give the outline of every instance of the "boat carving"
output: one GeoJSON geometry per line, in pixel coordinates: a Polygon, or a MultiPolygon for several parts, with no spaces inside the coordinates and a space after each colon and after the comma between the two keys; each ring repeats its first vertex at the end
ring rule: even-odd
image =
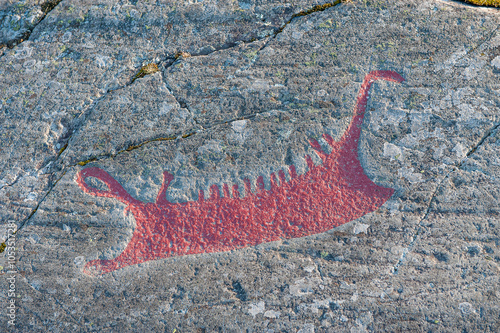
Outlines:
{"type": "Polygon", "coordinates": [[[134,215],[136,225],[132,238],[122,253],[116,258],[109,260],[98,259],[88,262],[84,268],[85,274],[100,275],[128,266],[156,259],[193,254],[228,251],[267,242],[300,237],[321,233],[375,211],[390,198],[395,190],[378,186],[367,177],[358,159],[358,142],[365,113],[369,89],[374,81],[381,79],[400,83],[404,80],[398,73],[391,71],[372,71],[365,77],[359,92],[351,123],[338,143],[329,134],[323,134],[323,139],[333,148],[329,154],[325,153],[317,141],[311,138],[310,143],[323,162],[316,166],[309,155],[305,156],[309,171],[298,176],[293,165],[289,167],[289,181],[283,170],[270,174],[270,190],[265,189],[263,176],[256,179],[256,190],[252,193],[250,180],[244,179],[245,195],[241,197],[237,184],[230,188],[226,183],[222,187],[222,194],[217,184],[210,187],[210,196],[206,198],[204,192],[200,189],[198,200],[171,204],[166,198],[166,191],[174,176],[165,171],[162,185],[155,203],[144,203],[134,198],[111,176],[105,171],[96,167],[85,168],[77,174],[77,183],[85,193],[97,196],[115,198],[127,205],[126,209],[134,215]],[[95,189],[84,181],[89,177],[95,177],[107,185],[108,190],[95,189]]]}

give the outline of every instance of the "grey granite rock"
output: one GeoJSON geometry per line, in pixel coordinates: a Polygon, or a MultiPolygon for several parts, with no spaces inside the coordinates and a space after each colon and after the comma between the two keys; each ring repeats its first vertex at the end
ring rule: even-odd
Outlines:
{"type": "MultiPolygon", "coordinates": [[[[451,1],[348,1],[328,7],[313,7],[324,2],[234,1],[61,1],[33,30],[29,38],[0,56],[0,124],[2,139],[0,154],[0,236],[4,241],[11,222],[20,228],[16,234],[16,331],[70,331],[261,332],[498,331],[500,259],[499,229],[500,119],[500,57],[499,10],[478,8],[451,1]],[[79,171],[96,166],[111,174],[131,196],[143,202],[154,202],[161,187],[163,170],[175,176],[166,194],[169,202],[197,201],[200,188],[208,194],[211,184],[242,184],[245,177],[254,181],[262,174],[265,188],[270,188],[270,174],[294,164],[301,175],[309,170],[304,156],[310,154],[315,164],[322,163],[307,140],[315,137],[326,151],[330,148],[320,135],[327,133],[339,141],[349,124],[363,77],[372,70],[394,70],[406,78],[402,84],[377,80],[369,96],[357,154],[367,175],[378,185],[395,189],[394,195],[378,210],[327,232],[311,236],[268,243],[227,252],[191,255],[148,261],[96,277],[85,274],[82,267],[90,260],[116,258],[130,242],[136,222],[126,205],[113,198],[96,197],[85,193],[76,182],[79,171]],[[142,66],[156,63],[160,71],[136,79],[142,66]]],[[[0,254],[0,301],[8,305],[9,250],[0,254]]],[[[7,307],[0,310],[2,328],[7,326],[7,307]]],[[[93,187],[105,186],[94,179],[93,187]]]]}

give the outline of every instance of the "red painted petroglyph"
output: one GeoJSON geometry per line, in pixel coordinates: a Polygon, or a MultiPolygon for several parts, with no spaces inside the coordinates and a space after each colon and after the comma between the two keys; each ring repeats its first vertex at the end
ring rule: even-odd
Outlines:
{"type": "Polygon", "coordinates": [[[390,71],[374,71],[366,75],[359,92],[351,123],[340,141],[336,142],[327,133],[322,136],[332,148],[330,155],[325,153],[316,140],[310,140],[311,145],[322,160],[322,164],[315,166],[310,156],[306,156],[308,171],[302,175],[297,175],[294,165],[289,167],[290,180],[286,181],[285,174],[281,169],[277,176],[273,173],[270,178],[271,190],[265,190],[262,176],[257,179],[255,194],[251,190],[250,180],[245,179],[245,197],[241,196],[236,184],[231,189],[224,183],[221,194],[218,185],[211,185],[209,199],[200,189],[198,201],[171,203],[166,198],[166,191],[174,176],[164,171],[164,181],[155,203],[144,203],[135,199],[113,178],[106,172],[96,167],[86,168],[78,173],[77,182],[84,192],[97,196],[116,198],[129,206],[125,207],[135,216],[136,227],[131,240],[125,249],[117,258],[110,260],[94,260],[87,263],[84,270],[87,274],[98,275],[150,260],[198,253],[221,252],[278,240],[301,237],[323,232],[358,218],[379,208],[393,193],[393,189],[378,186],[366,176],[358,158],[357,147],[366,107],[369,90],[373,81],[380,79],[401,83],[404,79],[397,73],[390,71]],[[93,188],[84,181],[88,177],[94,177],[102,181],[110,190],[104,191],[93,188]]]}

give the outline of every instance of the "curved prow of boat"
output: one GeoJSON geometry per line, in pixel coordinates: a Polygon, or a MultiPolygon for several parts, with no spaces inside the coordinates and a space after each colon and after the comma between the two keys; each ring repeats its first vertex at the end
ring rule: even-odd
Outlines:
{"type": "Polygon", "coordinates": [[[352,122],[345,133],[342,140],[349,144],[357,147],[357,143],[360,136],[361,126],[365,115],[368,97],[372,83],[378,80],[384,80],[399,83],[403,82],[404,78],[399,74],[393,71],[380,70],[378,71],[373,71],[366,75],[364,79],[357,97],[357,102],[354,109],[352,122]]]}

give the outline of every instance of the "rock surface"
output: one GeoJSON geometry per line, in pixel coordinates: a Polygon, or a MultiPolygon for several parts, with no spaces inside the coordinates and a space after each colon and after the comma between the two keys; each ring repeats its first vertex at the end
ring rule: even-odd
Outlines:
{"type": "MultiPolygon", "coordinates": [[[[262,332],[498,331],[500,311],[500,39],[498,10],[439,0],[371,1],[214,1],[109,1],[66,0],[49,2],[29,1],[0,4],[0,85],[0,240],[5,244],[0,255],[0,299],[4,305],[15,299],[15,326],[8,324],[10,309],[2,306],[0,328],[21,332],[69,331],[262,332]],[[377,211],[321,234],[261,244],[232,251],[179,256],[132,265],[97,277],[86,274],[83,267],[91,260],[116,258],[127,247],[136,226],[134,216],[116,199],[88,195],[76,183],[79,171],[96,166],[113,176],[132,197],[143,202],[156,202],[165,170],[175,176],[165,196],[171,203],[198,201],[200,188],[208,194],[212,185],[253,183],[262,175],[265,189],[271,188],[271,174],[295,165],[299,176],[308,172],[307,154],[317,166],[322,161],[308,141],[313,137],[328,153],[330,148],[321,134],[328,133],[338,142],[349,126],[363,78],[373,70],[391,70],[404,76],[404,83],[376,81],[371,88],[358,147],[359,158],[367,176],[378,185],[395,189],[391,198],[377,211]],[[155,63],[160,71],[139,78],[141,67],[155,63]],[[10,229],[17,229],[14,250],[9,244],[10,229]],[[10,253],[15,256],[16,274],[10,273],[10,253]],[[8,294],[14,285],[15,297],[8,294]]],[[[91,185],[106,191],[106,186],[94,180],[91,185]]]]}

